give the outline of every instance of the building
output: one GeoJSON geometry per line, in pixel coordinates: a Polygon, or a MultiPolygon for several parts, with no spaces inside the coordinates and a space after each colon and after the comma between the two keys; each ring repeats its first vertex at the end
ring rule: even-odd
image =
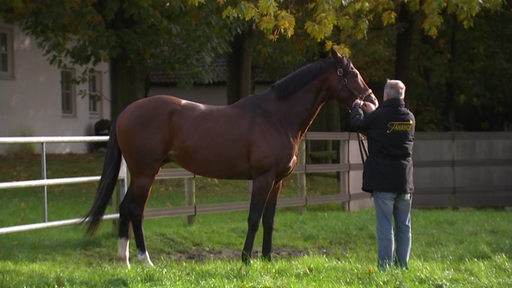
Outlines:
{"type": "MultiPolygon", "coordinates": [[[[108,64],[104,63],[87,72],[88,80],[84,83],[76,84],[74,80],[85,71],[86,67],[75,67],[62,69],[51,65],[37,45],[35,39],[25,34],[19,27],[5,24],[0,20],[0,137],[19,136],[81,136],[94,134],[93,124],[103,118],[110,119],[110,86],[108,64]]],[[[85,143],[61,143],[57,144],[48,144],[47,149],[48,153],[82,153],[87,151],[89,145],[85,143]]],[[[31,147],[7,144],[0,147],[0,153],[38,151],[38,145],[31,147]]]]}

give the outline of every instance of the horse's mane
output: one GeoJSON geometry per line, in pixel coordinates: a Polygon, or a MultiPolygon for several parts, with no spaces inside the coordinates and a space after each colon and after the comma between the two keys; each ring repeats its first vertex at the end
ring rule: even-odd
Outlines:
{"type": "Polygon", "coordinates": [[[276,94],[278,98],[285,98],[302,88],[307,84],[315,79],[319,75],[324,72],[330,66],[327,64],[333,63],[333,58],[325,58],[317,61],[304,66],[296,71],[292,73],[280,80],[279,80],[272,85],[271,88],[276,94]]]}

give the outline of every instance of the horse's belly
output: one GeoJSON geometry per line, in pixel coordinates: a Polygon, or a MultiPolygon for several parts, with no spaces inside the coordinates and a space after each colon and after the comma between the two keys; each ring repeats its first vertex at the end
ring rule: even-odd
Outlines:
{"type": "Polygon", "coordinates": [[[254,176],[263,174],[270,170],[274,170],[277,175],[285,174],[289,170],[285,171],[291,162],[293,146],[288,137],[282,135],[281,131],[263,119],[253,117],[249,114],[240,113],[236,110],[222,111],[213,111],[194,114],[182,113],[175,115],[171,131],[170,150],[171,158],[187,170],[195,174],[207,177],[230,179],[250,179],[254,176]]]}
{"type": "Polygon", "coordinates": [[[173,160],[187,170],[195,174],[206,177],[229,179],[250,179],[251,176],[250,165],[247,160],[247,156],[243,156],[239,153],[235,153],[234,149],[225,148],[227,149],[224,151],[220,151],[213,149],[209,149],[205,148],[200,151],[191,151],[181,150],[177,153],[170,152],[173,160]],[[231,151],[234,153],[227,153],[225,153],[231,151]]]}

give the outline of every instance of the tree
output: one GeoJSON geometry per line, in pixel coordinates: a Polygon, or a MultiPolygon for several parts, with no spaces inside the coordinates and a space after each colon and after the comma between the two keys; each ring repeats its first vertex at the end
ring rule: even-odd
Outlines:
{"type": "MultiPolygon", "coordinates": [[[[253,60],[267,71],[284,66],[290,67],[319,54],[322,50],[334,47],[343,54],[350,55],[352,47],[366,43],[362,50],[375,50],[372,43],[365,41],[375,27],[394,37],[381,42],[397,48],[392,52],[383,55],[395,62],[395,77],[407,78],[414,74],[410,70],[414,56],[412,46],[420,37],[426,43],[439,36],[452,19],[466,28],[471,26],[476,16],[483,11],[496,10],[503,6],[504,0],[473,1],[457,0],[408,0],[380,1],[333,0],[329,1],[223,0],[212,1],[198,0],[169,1],[164,0],[71,0],[49,1],[12,0],[0,6],[0,17],[10,22],[16,22],[29,34],[34,35],[52,63],[58,65],[73,64],[88,65],[107,60],[111,64],[113,117],[128,103],[145,95],[147,74],[153,70],[181,72],[207,82],[212,74],[208,67],[216,56],[227,51],[233,51],[229,66],[231,98],[247,95],[251,86],[251,68],[253,60]],[[252,57],[254,50],[261,56],[252,57]]],[[[381,79],[390,76],[386,73],[381,79]]]]}
{"type": "Polygon", "coordinates": [[[420,117],[433,125],[424,130],[496,130],[511,129],[507,126],[512,122],[512,117],[506,108],[512,105],[509,91],[512,89],[512,85],[509,80],[512,74],[509,68],[512,61],[507,42],[512,36],[512,28],[508,24],[512,20],[511,5],[510,0],[502,10],[486,10],[475,16],[473,27],[466,28],[454,17],[450,18],[445,16],[446,22],[444,27],[436,38],[422,38],[416,45],[418,52],[422,57],[413,61],[413,66],[418,67],[411,74],[419,107],[423,107],[420,117]]]}
{"type": "MultiPolygon", "coordinates": [[[[264,67],[265,72],[273,76],[284,74],[282,67],[296,67],[300,64],[317,58],[321,51],[334,46],[343,53],[351,56],[358,67],[364,71],[365,78],[378,94],[381,90],[385,78],[395,78],[403,80],[409,87],[410,102],[419,116],[418,130],[429,130],[438,129],[446,125],[444,114],[451,113],[448,107],[440,104],[450,102],[450,95],[436,92],[437,87],[425,86],[422,76],[416,73],[417,61],[433,61],[416,52],[419,45],[418,41],[428,42],[445,41],[444,32],[450,29],[452,21],[464,28],[470,27],[478,13],[489,8],[495,10],[500,7],[502,1],[490,1],[483,3],[472,3],[460,1],[435,1],[282,1],[238,1],[229,3],[224,13],[228,17],[247,20],[253,23],[254,29],[262,31],[264,36],[272,41],[257,41],[253,66],[264,67]],[[438,97],[428,97],[426,91],[433,93],[438,97]],[[425,89],[421,92],[415,91],[417,86],[425,89]]],[[[324,130],[339,130],[339,126],[329,128],[329,123],[341,124],[340,113],[342,120],[348,116],[333,103],[328,103],[311,128],[324,130]]],[[[428,46],[420,50],[427,55],[431,52],[428,46]]],[[[451,63],[446,59],[442,59],[441,64],[451,63]]]]}
{"type": "Polygon", "coordinates": [[[227,98],[228,104],[234,103],[241,98],[251,94],[254,90],[253,85],[253,75],[252,71],[253,61],[253,50],[256,44],[258,38],[257,31],[254,30],[252,26],[247,23],[240,21],[235,21],[239,23],[239,28],[235,34],[231,42],[231,48],[227,56],[227,69],[226,73],[227,91],[227,98]]]}
{"type": "Polygon", "coordinates": [[[227,43],[231,35],[222,21],[220,8],[215,2],[194,0],[182,1],[155,0],[151,1],[101,0],[81,0],[43,1],[13,0],[0,6],[0,17],[9,22],[19,24],[24,31],[37,39],[39,45],[52,63],[59,66],[70,65],[93,65],[103,61],[110,63],[112,99],[112,117],[116,116],[128,103],[145,96],[148,72],[152,70],[183,71],[188,76],[208,81],[210,76],[209,65],[216,55],[228,49],[227,43]]]}
{"type": "Polygon", "coordinates": [[[268,39],[273,40],[285,37],[293,40],[295,34],[307,35],[315,42],[325,42],[325,50],[333,46],[346,55],[350,55],[350,45],[356,40],[365,38],[371,25],[383,27],[392,26],[396,34],[395,45],[396,49],[395,75],[407,78],[411,53],[412,37],[420,27],[425,35],[435,38],[442,29],[446,17],[451,20],[452,14],[466,28],[472,26],[475,15],[486,9],[496,10],[503,6],[504,0],[477,1],[451,0],[382,1],[378,0],[364,1],[344,1],[340,0],[326,1],[294,1],[256,0],[227,1],[223,0],[219,3],[226,5],[223,15],[229,18],[237,18],[253,23],[254,27],[264,32],[268,39]]]}

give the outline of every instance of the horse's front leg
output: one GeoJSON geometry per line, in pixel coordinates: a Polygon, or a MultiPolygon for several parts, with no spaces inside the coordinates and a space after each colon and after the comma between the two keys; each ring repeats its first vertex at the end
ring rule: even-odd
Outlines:
{"type": "Polygon", "coordinates": [[[282,180],[276,183],[273,187],[267,199],[263,214],[262,225],[263,223],[263,234],[262,253],[262,257],[267,260],[271,260],[272,245],[272,241],[274,224],[274,219],[277,202],[278,196],[282,186],[282,180]]]}
{"type": "Polygon", "coordinates": [[[249,213],[248,218],[248,229],[242,253],[242,261],[247,264],[249,263],[251,257],[255,236],[259,227],[259,222],[260,222],[268,195],[273,185],[274,178],[270,175],[263,175],[265,176],[260,176],[253,179],[252,189],[249,213]]]}

